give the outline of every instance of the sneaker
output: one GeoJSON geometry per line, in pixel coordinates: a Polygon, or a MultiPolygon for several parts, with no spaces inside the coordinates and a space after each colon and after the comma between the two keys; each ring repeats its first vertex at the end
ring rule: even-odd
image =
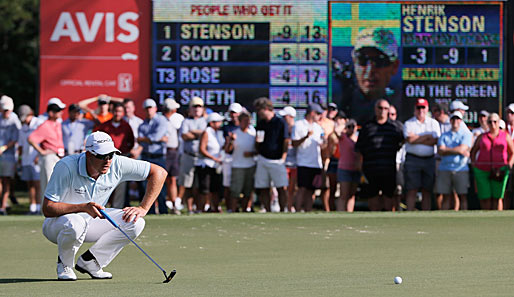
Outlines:
{"type": "Polygon", "coordinates": [[[77,279],[76,275],[71,267],[66,266],[59,260],[58,259],[57,266],[57,272],[58,280],[65,281],[73,281],[77,280],[77,279]]]}
{"type": "Polygon", "coordinates": [[[7,215],[7,210],[5,209],[0,209],[0,215],[7,215]]]}
{"type": "Polygon", "coordinates": [[[182,204],[182,199],[178,197],[177,197],[175,201],[175,208],[180,211],[185,207],[182,204]]]}
{"type": "Polygon", "coordinates": [[[108,272],[104,272],[99,264],[96,259],[95,259],[88,261],[83,260],[82,255],[78,260],[75,266],[75,269],[80,272],[89,274],[93,279],[110,279],[112,278],[112,274],[108,272]]]}
{"type": "Polygon", "coordinates": [[[168,200],[166,202],[166,206],[171,210],[173,210],[174,209],[173,202],[168,200]]]}

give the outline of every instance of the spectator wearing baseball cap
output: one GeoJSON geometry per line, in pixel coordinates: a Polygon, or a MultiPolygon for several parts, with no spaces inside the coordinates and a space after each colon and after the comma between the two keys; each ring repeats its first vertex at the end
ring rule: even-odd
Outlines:
{"type": "MultiPolygon", "coordinates": [[[[61,158],[65,156],[64,144],[63,143],[62,125],[60,120],[62,116],[62,105],[52,103],[47,106],[47,112],[48,118],[30,134],[28,141],[37,151],[39,154],[40,176],[40,180],[41,194],[44,194],[47,185],[55,165],[61,158]]],[[[45,197],[41,197],[42,200],[45,197]]]]}
{"type": "Polygon", "coordinates": [[[181,129],[181,135],[183,142],[184,153],[181,157],[180,166],[179,177],[177,182],[179,186],[179,193],[183,193],[182,201],[187,200],[187,205],[189,213],[193,213],[193,189],[197,187],[197,181],[195,184],[195,168],[194,164],[199,156],[199,138],[207,127],[207,122],[205,116],[204,101],[199,97],[193,97],[189,103],[189,117],[184,120],[181,129]]]}
{"type": "Polygon", "coordinates": [[[461,210],[467,210],[467,196],[469,185],[469,177],[468,158],[472,143],[472,134],[460,128],[460,123],[463,119],[463,114],[459,111],[455,111],[450,115],[451,130],[442,134],[438,141],[438,153],[441,157],[441,160],[436,177],[436,192],[443,195],[442,210],[450,210],[450,204],[454,191],[457,193],[461,210]]]}
{"type": "Polygon", "coordinates": [[[109,109],[109,103],[116,102],[123,103],[123,98],[116,97],[103,94],[97,96],[89,98],[84,99],[78,102],[79,107],[86,112],[84,118],[92,121],[96,124],[94,125],[97,126],[112,119],[113,116],[109,109]],[[97,106],[96,110],[88,106],[97,101],[97,106]]]}
{"type": "Polygon", "coordinates": [[[68,119],[64,120],[62,124],[63,141],[66,153],[68,155],[79,153],[84,150],[84,142],[88,133],[92,130],[94,126],[94,122],[83,118],[81,115],[82,111],[78,105],[79,104],[71,104],[68,108],[68,119]]]}
{"type": "Polygon", "coordinates": [[[182,207],[181,199],[177,199],[177,178],[179,175],[180,166],[179,168],[179,134],[184,118],[181,114],[176,111],[181,107],[173,98],[166,98],[163,103],[163,115],[167,121],[168,142],[166,144],[166,169],[168,173],[166,180],[167,196],[166,204],[171,211],[176,214],[180,214],[182,207]]]}
{"type": "MultiPolygon", "coordinates": [[[[139,127],[137,142],[140,144],[138,149],[141,153],[141,159],[160,166],[164,168],[166,165],[165,159],[166,153],[166,145],[169,139],[167,129],[168,123],[165,117],[157,113],[158,108],[155,100],[151,98],[146,98],[143,103],[143,107],[147,116],[139,127]]],[[[158,197],[159,214],[167,214],[166,197],[165,189],[163,187],[158,197]]],[[[149,211],[151,214],[155,213],[155,208],[153,204],[149,211]]]]}
{"type": "Polygon", "coordinates": [[[14,106],[14,102],[9,96],[3,95],[0,100],[1,113],[0,118],[0,191],[1,197],[0,214],[6,214],[7,200],[10,195],[11,189],[11,182],[14,177],[16,168],[15,151],[15,146],[18,140],[19,132],[19,121],[17,117],[15,117],[13,112],[14,106]]]}
{"type": "MultiPolygon", "coordinates": [[[[287,210],[291,212],[295,212],[295,201],[297,186],[297,148],[292,145],[291,141],[288,141],[288,147],[287,154],[285,162],[289,183],[287,189],[287,210]]],[[[296,109],[290,106],[286,106],[277,113],[285,119],[288,129],[290,135],[292,135],[295,124],[295,119],[297,114],[296,109]]]]}
{"type": "Polygon", "coordinates": [[[222,155],[221,155],[225,140],[221,128],[224,119],[225,118],[216,112],[214,112],[208,115],[207,120],[208,125],[204,132],[200,135],[199,150],[199,156],[195,162],[195,171],[196,177],[199,183],[199,188],[200,194],[197,203],[197,211],[201,212],[205,208],[206,202],[210,202],[210,207],[208,210],[212,212],[218,212],[219,200],[219,193],[222,185],[221,176],[217,169],[221,166],[222,162],[222,155]]]}
{"type": "Polygon", "coordinates": [[[431,210],[431,196],[434,184],[435,172],[435,158],[436,146],[438,139],[441,135],[439,122],[427,116],[429,104],[427,100],[423,98],[418,98],[415,103],[414,117],[405,122],[404,129],[404,136],[406,140],[406,157],[404,169],[405,185],[407,193],[407,204],[408,210],[415,210],[415,200],[417,192],[421,189],[422,195],[422,210],[431,210]]]}
{"type": "Polygon", "coordinates": [[[292,137],[292,143],[297,149],[298,183],[298,192],[295,210],[311,211],[313,202],[312,197],[314,190],[321,188],[321,183],[314,183],[315,177],[321,175],[323,169],[321,151],[326,146],[326,142],[323,137],[324,133],[323,128],[318,124],[324,111],[319,104],[313,103],[308,105],[305,118],[296,122],[292,137]]]}
{"type": "MultiPolygon", "coordinates": [[[[229,105],[228,110],[228,121],[225,122],[222,127],[223,135],[225,139],[226,145],[234,135],[233,133],[239,126],[239,116],[243,111],[243,107],[238,102],[234,102],[229,105]]],[[[231,177],[232,159],[232,155],[229,153],[225,153],[222,164],[222,182],[224,189],[224,193],[223,195],[226,200],[228,205],[232,205],[230,192],[231,177]]]]}
{"type": "Polygon", "coordinates": [[[466,111],[470,110],[469,109],[469,107],[459,100],[455,100],[451,102],[449,108],[451,113],[458,111],[463,115],[463,121],[461,121],[461,125],[460,129],[462,129],[470,133],[472,133],[471,132],[465,123],[464,118],[465,120],[466,111]]]}
{"type": "Polygon", "coordinates": [[[41,212],[40,189],[40,167],[37,161],[38,153],[28,142],[28,136],[43,122],[35,116],[32,108],[27,105],[22,105],[18,108],[18,112],[21,122],[22,120],[22,126],[19,132],[19,137],[18,141],[21,163],[22,172],[20,177],[22,181],[27,183],[28,192],[30,203],[29,210],[29,214],[38,214],[41,212]]]}

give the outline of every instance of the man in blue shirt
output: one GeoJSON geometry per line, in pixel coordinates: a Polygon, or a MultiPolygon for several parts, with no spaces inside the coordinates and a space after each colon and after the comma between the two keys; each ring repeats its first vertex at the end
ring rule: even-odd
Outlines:
{"type": "Polygon", "coordinates": [[[461,125],[463,117],[461,112],[456,111],[452,113],[450,118],[451,130],[442,134],[438,141],[438,153],[441,157],[441,161],[436,178],[436,192],[443,194],[443,198],[442,209],[447,211],[450,207],[450,199],[454,190],[458,194],[460,202],[460,210],[467,210],[467,195],[469,184],[469,174],[468,163],[469,153],[472,143],[472,134],[468,131],[461,128],[461,125]]]}
{"type": "Polygon", "coordinates": [[[63,121],[62,126],[63,144],[67,155],[69,155],[82,152],[84,149],[84,141],[89,132],[94,128],[94,122],[84,119],[80,118],[81,108],[76,104],[71,104],[68,109],[69,118],[63,121]]]}
{"type": "Polygon", "coordinates": [[[112,274],[102,271],[130,241],[101,215],[98,209],[104,209],[121,227],[133,239],[137,238],[144,228],[145,222],[142,218],[146,215],[162,188],[167,174],[164,168],[144,161],[140,161],[117,155],[118,151],[109,135],[103,132],[94,132],[86,139],[86,152],[65,157],[56,164],[45,192],[42,211],[46,218],[43,224],[43,233],[46,238],[58,246],[57,276],[59,280],[76,280],[77,278],[72,268],[75,263],[75,255],[84,242],[95,242],[77,261],[75,267],[79,272],[88,274],[95,279],[112,279],[112,274]],[[135,207],[127,207],[123,209],[104,208],[111,194],[118,184],[130,180],[140,181],[147,180],[148,186],[140,206],[135,207]]]}
{"type": "MultiPolygon", "coordinates": [[[[168,123],[165,117],[157,113],[157,104],[153,99],[149,98],[144,101],[143,106],[146,113],[146,117],[142,124],[138,127],[138,136],[137,141],[140,145],[139,149],[142,150],[141,159],[165,168],[166,160],[166,145],[168,141],[167,131],[168,123]]],[[[166,204],[166,192],[163,188],[158,198],[159,214],[167,214],[168,212],[166,204]]],[[[149,213],[155,213],[155,209],[153,205],[150,209],[149,213]]]]}

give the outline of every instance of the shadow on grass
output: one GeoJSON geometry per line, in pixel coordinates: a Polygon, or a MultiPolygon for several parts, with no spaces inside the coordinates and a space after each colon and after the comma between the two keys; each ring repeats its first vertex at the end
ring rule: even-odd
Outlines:
{"type": "Polygon", "coordinates": [[[0,284],[19,283],[25,283],[44,282],[57,282],[58,280],[54,278],[52,279],[47,279],[27,278],[7,278],[1,279],[0,277],[0,284]]]}

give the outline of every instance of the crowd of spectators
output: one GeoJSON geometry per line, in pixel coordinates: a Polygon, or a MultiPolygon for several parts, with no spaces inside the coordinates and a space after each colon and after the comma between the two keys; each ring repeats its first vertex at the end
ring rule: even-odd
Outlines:
{"type": "MultiPolygon", "coordinates": [[[[29,214],[39,214],[42,196],[55,164],[65,155],[83,153],[86,136],[93,131],[104,131],[112,137],[115,146],[123,155],[160,165],[168,171],[168,177],[155,205],[148,213],[181,213],[220,212],[224,201],[227,212],[253,212],[258,202],[260,211],[307,212],[312,210],[318,197],[323,210],[353,212],[358,201],[366,201],[370,211],[453,209],[468,210],[468,193],[475,192],[482,209],[498,210],[510,209],[511,168],[514,163],[514,103],[506,107],[506,122],[502,124],[499,115],[482,110],[479,114],[479,126],[471,132],[464,122],[464,115],[468,108],[462,101],[453,101],[449,106],[433,103],[431,111],[427,99],[417,98],[412,118],[403,123],[397,121],[396,108],[383,98],[375,101],[373,118],[360,127],[333,103],[323,106],[316,103],[309,104],[303,118],[298,119],[296,110],[291,105],[277,110],[268,98],[259,98],[254,101],[252,113],[238,103],[232,103],[224,113],[213,112],[204,106],[203,98],[193,97],[186,109],[170,97],[160,104],[150,98],[143,101],[144,120],[135,115],[136,106],[133,100],[100,95],[67,106],[58,98],[50,98],[44,114],[37,117],[29,106],[22,104],[14,114],[14,101],[5,95],[1,97],[0,136],[0,213],[6,215],[15,175],[26,183],[30,200],[29,214]],[[68,119],[62,120],[62,114],[68,108],[68,119]]],[[[139,199],[146,183],[120,183],[110,198],[110,205],[118,209],[129,205],[131,200],[139,199]]]]}

